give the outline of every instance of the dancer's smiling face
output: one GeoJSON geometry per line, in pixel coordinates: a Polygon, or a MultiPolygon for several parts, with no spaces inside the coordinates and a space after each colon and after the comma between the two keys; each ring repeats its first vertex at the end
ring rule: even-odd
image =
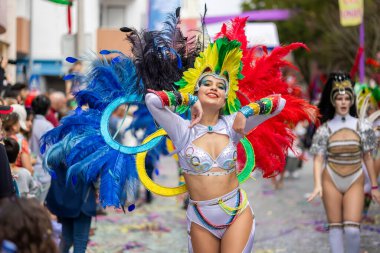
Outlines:
{"type": "Polygon", "coordinates": [[[199,89],[197,94],[202,106],[214,107],[219,110],[220,109],[224,107],[226,100],[226,95],[227,85],[225,80],[224,79],[220,79],[210,75],[211,76],[206,76],[200,80],[199,89]]]}
{"type": "Polygon", "coordinates": [[[346,94],[340,94],[338,95],[337,95],[334,101],[334,105],[336,113],[342,116],[344,116],[348,114],[351,106],[352,104],[352,100],[350,95],[346,94]]]}

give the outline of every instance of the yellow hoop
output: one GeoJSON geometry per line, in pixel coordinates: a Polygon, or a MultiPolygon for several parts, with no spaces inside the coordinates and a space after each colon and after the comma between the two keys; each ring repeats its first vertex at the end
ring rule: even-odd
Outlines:
{"type": "MultiPolygon", "coordinates": [[[[160,185],[156,183],[147,175],[145,165],[145,160],[147,153],[147,151],[139,153],[136,156],[136,162],[137,172],[140,180],[145,187],[150,191],[156,194],[167,197],[181,194],[187,192],[187,188],[185,184],[177,187],[165,187],[160,185]]],[[[162,136],[167,135],[166,131],[162,129],[159,129],[159,130],[145,138],[143,142],[143,144],[144,144],[158,137],[162,136]]]]}

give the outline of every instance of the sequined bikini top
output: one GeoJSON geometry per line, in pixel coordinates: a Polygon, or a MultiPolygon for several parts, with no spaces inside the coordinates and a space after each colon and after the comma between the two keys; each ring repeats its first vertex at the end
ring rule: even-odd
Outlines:
{"type": "Polygon", "coordinates": [[[342,128],[334,132],[329,129],[330,135],[328,139],[327,146],[327,165],[342,177],[349,176],[357,171],[362,168],[361,157],[362,153],[361,146],[361,140],[360,136],[358,132],[358,125],[356,130],[348,128],[342,128]]]}
{"type": "Polygon", "coordinates": [[[187,174],[212,176],[225,175],[234,172],[236,167],[237,153],[236,146],[233,142],[231,136],[228,123],[224,117],[222,117],[215,126],[205,126],[199,124],[190,129],[190,134],[186,144],[182,150],[178,153],[179,157],[179,162],[183,172],[187,174]],[[209,153],[192,143],[195,140],[208,133],[214,133],[226,135],[229,137],[229,142],[225,148],[221,152],[215,160],[209,153]],[[209,172],[213,168],[220,168],[224,170],[223,172],[209,172]]]}

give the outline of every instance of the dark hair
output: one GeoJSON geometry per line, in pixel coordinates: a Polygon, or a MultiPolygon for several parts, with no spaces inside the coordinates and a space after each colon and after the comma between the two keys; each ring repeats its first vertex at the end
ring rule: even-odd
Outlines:
{"type": "Polygon", "coordinates": [[[32,104],[32,109],[36,115],[46,115],[50,107],[50,100],[47,96],[43,95],[39,95],[33,99],[32,104]]]}
{"type": "Polygon", "coordinates": [[[17,253],[38,253],[45,252],[54,253],[58,252],[52,236],[53,229],[48,212],[43,207],[36,199],[16,198],[12,198],[1,202],[0,215],[0,246],[4,240],[12,241],[17,247],[17,253]]]}
{"type": "Polygon", "coordinates": [[[6,98],[13,98],[17,99],[20,94],[20,91],[18,90],[14,90],[8,87],[5,91],[3,97],[6,98]]]}
{"type": "Polygon", "coordinates": [[[20,147],[17,141],[12,138],[6,138],[2,141],[4,141],[4,145],[7,155],[9,163],[15,163],[20,150],[20,147]]]}
{"type": "Polygon", "coordinates": [[[3,129],[7,132],[9,132],[14,125],[18,122],[19,122],[19,115],[17,113],[13,112],[12,112],[3,119],[3,129]]]}
{"type": "Polygon", "coordinates": [[[29,117],[31,117],[35,115],[34,111],[30,108],[25,108],[27,113],[27,120],[31,118],[29,117]]]}
{"type": "MultiPolygon", "coordinates": [[[[321,122],[323,123],[333,118],[335,114],[335,108],[331,101],[331,94],[333,86],[333,83],[337,80],[339,80],[336,78],[341,78],[341,81],[348,80],[350,81],[352,85],[352,90],[354,85],[354,84],[349,75],[349,74],[341,72],[337,72],[339,73],[330,73],[329,77],[324,87],[318,107],[321,115],[321,122]]],[[[356,106],[356,102],[354,97],[351,99],[353,99],[351,107],[350,106],[349,114],[354,117],[357,117],[356,106]]]]}

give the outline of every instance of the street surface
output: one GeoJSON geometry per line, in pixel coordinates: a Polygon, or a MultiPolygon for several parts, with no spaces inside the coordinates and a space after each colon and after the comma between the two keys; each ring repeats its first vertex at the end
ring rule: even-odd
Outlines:
{"type": "MultiPolygon", "coordinates": [[[[319,198],[311,204],[306,202],[306,194],[312,191],[313,185],[311,161],[307,161],[299,172],[299,179],[286,179],[283,190],[274,190],[270,180],[261,179],[259,174],[254,172],[256,180],[249,180],[242,186],[246,191],[256,216],[255,253],[322,253],[329,252],[328,235],[326,228],[326,220],[322,204],[319,198]]],[[[175,198],[166,198],[155,196],[153,203],[149,205],[145,204],[137,208],[131,213],[124,214],[118,211],[108,210],[108,216],[99,216],[93,220],[92,227],[96,228],[95,233],[91,238],[87,252],[93,253],[107,252],[111,253],[138,252],[147,252],[168,253],[187,252],[187,240],[185,212],[180,201],[175,198]]],[[[363,224],[361,232],[361,244],[362,252],[375,253],[380,251],[380,206],[373,204],[370,209],[370,215],[375,218],[375,224],[363,224]]],[[[177,181],[175,164],[171,158],[163,158],[159,167],[158,181],[166,185],[174,186],[177,181]]]]}

